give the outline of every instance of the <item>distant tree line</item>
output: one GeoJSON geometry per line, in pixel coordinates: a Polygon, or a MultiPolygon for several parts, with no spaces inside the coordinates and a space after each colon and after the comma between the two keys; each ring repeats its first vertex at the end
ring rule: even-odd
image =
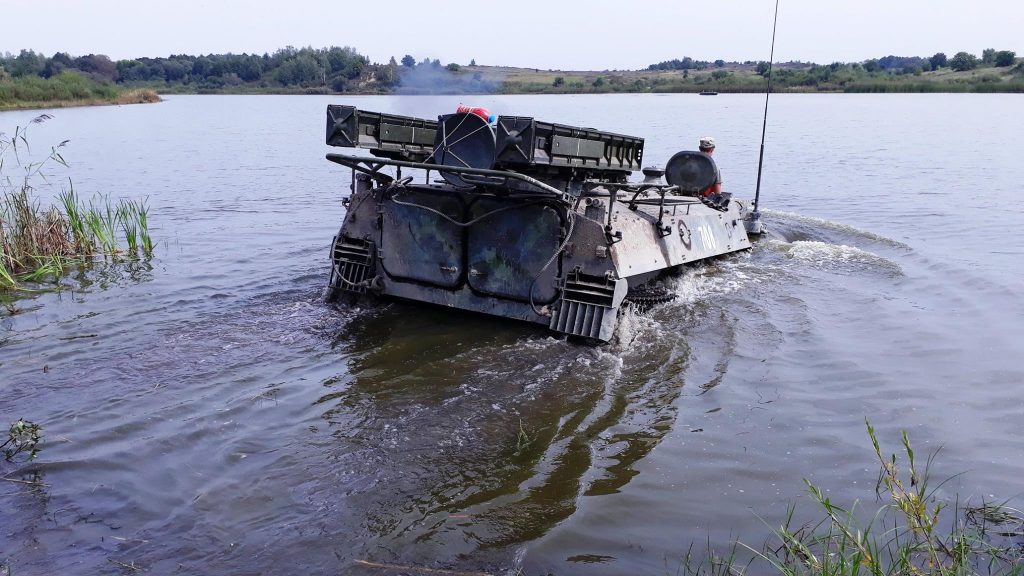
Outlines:
{"type": "Polygon", "coordinates": [[[661,62],[648,66],[647,70],[653,71],[678,70],[703,70],[708,68],[711,64],[706,61],[699,61],[687,56],[682,59],[675,59],[661,62]]]}
{"type": "Polygon", "coordinates": [[[398,82],[397,63],[393,60],[388,64],[374,64],[351,47],[309,48],[296,49],[290,46],[272,53],[250,54],[172,55],[165,58],[142,58],[114,61],[102,54],[72,57],[61,51],[50,57],[25,49],[16,56],[8,54],[0,56],[0,67],[13,77],[37,76],[48,78],[67,72],[75,73],[99,82],[132,84],[145,83],[185,84],[200,89],[214,89],[245,84],[290,87],[329,87],[332,91],[343,92],[356,87],[354,83],[362,78],[385,90],[398,82]]]}
{"type": "MultiPolygon", "coordinates": [[[[7,77],[24,78],[36,76],[47,79],[66,73],[82,76],[99,84],[120,84],[161,88],[159,85],[197,91],[229,91],[234,87],[244,86],[272,90],[279,88],[340,92],[387,92],[401,85],[403,71],[407,76],[416,71],[416,78],[422,78],[421,70],[438,71],[449,74],[460,74],[464,68],[458,63],[442,64],[439,59],[424,58],[420,63],[408,53],[398,62],[393,56],[387,64],[372,63],[352,47],[296,48],[290,46],[272,53],[246,54],[173,55],[163,58],[138,58],[114,61],[104,55],[92,54],[75,58],[61,51],[49,57],[31,50],[22,50],[18,55],[0,54],[0,80],[7,77]]],[[[480,77],[475,74],[471,79],[480,85],[480,77]]],[[[474,58],[468,66],[477,66],[474,58]]]]}
{"type": "MultiPolygon", "coordinates": [[[[680,77],[652,74],[650,78],[622,78],[605,70],[605,76],[590,76],[584,83],[578,76],[553,75],[543,81],[507,82],[478,68],[474,59],[466,66],[406,54],[399,60],[393,57],[386,64],[374,63],[351,47],[295,48],[290,46],[272,53],[246,54],[173,55],[163,58],[139,58],[114,61],[103,55],[92,54],[74,57],[61,51],[49,57],[31,50],[0,55],[0,81],[13,77],[16,81],[63,78],[68,86],[78,86],[78,76],[96,84],[151,88],[168,92],[236,92],[240,91],[342,93],[365,93],[401,91],[411,93],[519,91],[534,92],[582,92],[670,91],[697,88],[710,81],[721,90],[750,91],[760,89],[759,79],[749,71],[764,76],[770,67],[766,61],[735,62],[698,60],[688,57],[664,61],[646,67],[648,72],[683,71],[680,77]]],[[[1015,91],[1024,86],[1024,64],[1017,64],[1016,53],[1006,50],[985,49],[980,57],[961,51],[950,57],[941,52],[929,57],[891,55],[854,63],[836,62],[824,65],[804,62],[776,63],[773,79],[780,89],[841,91],[846,90],[892,90],[897,83],[901,89],[935,90],[933,78],[948,78],[944,75],[931,75],[919,81],[901,77],[942,70],[960,71],[1017,66],[1002,76],[1013,79],[1015,91]]],[[[951,76],[949,82],[983,84],[985,90],[999,90],[996,75],[980,75],[972,80],[951,76]]]]}
{"type": "MultiPolygon", "coordinates": [[[[971,70],[980,66],[1003,67],[1013,66],[1016,61],[1016,53],[1008,50],[985,49],[980,59],[967,52],[958,52],[950,59],[942,51],[930,57],[921,57],[915,56],[905,57],[890,55],[881,58],[852,63],[835,62],[826,66],[833,72],[841,68],[863,70],[868,73],[881,72],[903,74],[911,74],[932,71],[947,67],[955,71],[971,70]]],[[[707,69],[712,66],[719,68],[726,66],[748,66],[753,64],[757,73],[763,75],[768,72],[768,62],[727,62],[720,60],[711,62],[685,57],[652,64],[647,67],[648,71],[678,70],[689,71],[698,71],[707,69]]],[[[807,68],[817,72],[825,66],[812,63],[788,62],[782,64],[781,68],[796,69],[807,68]]]]}

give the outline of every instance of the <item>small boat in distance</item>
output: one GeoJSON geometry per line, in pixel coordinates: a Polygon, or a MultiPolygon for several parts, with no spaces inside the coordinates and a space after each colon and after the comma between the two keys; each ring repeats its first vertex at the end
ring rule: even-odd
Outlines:
{"type": "Polygon", "coordinates": [[[706,96],[713,96],[718,95],[718,92],[714,91],[706,90],[708,91],[703,91],[699,92],[699,95],[706,96]]]}

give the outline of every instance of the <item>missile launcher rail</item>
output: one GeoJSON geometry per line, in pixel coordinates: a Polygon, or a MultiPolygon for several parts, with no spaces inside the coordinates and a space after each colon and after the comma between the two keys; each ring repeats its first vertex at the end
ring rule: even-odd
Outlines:
{"type": "Polygon", "coordinates": [[[327,111],[327,144],[331,146],[361,148],[370,149],[372,154],[380,157],[402,160],[421,162],[430,157],[433,152],[438,123],[434,121],[410,117],[360,110],[352,106],[329,105],[327,111]]]}
{"type": "Polygon", "coordinates": [[[644,140],[636,137],[540,121],[530,117],[500,116],[497,121],[497,147],[496,166],[518,169],[548,166],[557,169],[571,169],[582,173],[608,171],[621,172],[623,177],[641,168],[644,140]]]}
{"type": "Polygon", "coordinates": [[[499,116],[494,127],[487,127],[488,134],[477,133],[476,129],[460,132],[451,130],[462,125],[464,118],[478,122],[472,115],[458,114],[441,116],[437,121],[361,110],[351,106],[329,105],[327,111],[327,144],[331,146],[369,149],[373,155],[394,160],[446,164],[444,153],[452,143],[469,144],[462,140],[464,135],[494,139],[495,153],[472,161],[466,167],[481,169],[504,169],[560,180],[576,180],[595,179],[611,181],[624,181],[628,174],[641,168],[644,142],[643,138],[541,121],[531,117],[499,116]]]}

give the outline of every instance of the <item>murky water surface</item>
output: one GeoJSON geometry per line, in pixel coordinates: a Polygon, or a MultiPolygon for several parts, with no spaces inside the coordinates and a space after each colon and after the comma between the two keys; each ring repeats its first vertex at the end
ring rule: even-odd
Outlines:
{"type": "MultiPolygon", "coordinates": [[[[1023,233],[1020,95],[797,95],[772,98],[762,198],[774,236],[750,251],[691,269],[669,283],[680,297],[643,315],[625,316],[615,344],[591,348],[551,337],[528,325],[400,303],[371,308],[345,308],[322,304],[329,242],[341,222],[348,172],[323,160],[323,108],[338,97],[172,97],[157,105],[58,110],[51,121],[33,128],[33,142],[44,148],[65,138],[76,191],[148,198],[159,246],[152,262],[98,268],[69,278],[72,289],[22,298],[15,315],[0,314],[0,426],[23,416],[44,425],[46,444],[34,464],[0,464],[5,477],[42,480],[45,488],[0,481],[0,558],[17,574],[94,574],[133,564],[154,573],[386,573],[372,563],[495,573],[615,574],[672,573],[691,543],[724,547],[737,537],[758,545],[783,514],[809,478],[840,502],[872,498],[876,469],[863,424],[867,416],[891,450],[904,428],[922,453],[943,446],[935,475],[966,473],[941,488],[943,495],[1020,501],[1024,474],[1021,387],[1024,376],[1023,233]]],[[[471,100],[492,110],[644,136],[647,163],[663,161],[707,133],[716,136],[726,187],[741,197],[753,195],[763,99],[757,96],[632,95],[584,97],[480,97],[471,100]]],[[[427,117],[453,110],[462,97],[364,97],[345,101],[376,110],[427,117]]],[[[0,128],[10,131],[35,113],[0,113],[0,128]]]]}

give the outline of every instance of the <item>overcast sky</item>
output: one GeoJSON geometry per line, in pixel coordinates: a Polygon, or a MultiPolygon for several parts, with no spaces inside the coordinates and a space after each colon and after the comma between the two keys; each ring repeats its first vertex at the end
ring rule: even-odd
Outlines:
{"type": "MultiPolygon", "coordinates": [[[[379,63],[408,54],[451,62],[563,69],[637,69],[655,62],[687,56],[704,60],[760,60],[768,58],[774,0],[617,0],[509,0],[502,2],[440,0],[355,2],[343,0],[178,0],[170,2],[99,0],[0,0],[0,18],[3,22],[0,51],[16,53],[25,47],[50,55],[59,50],[76,55],[103,53],[115,59],[176,54],[271,52],[282,47],[349,45],[379,63]]],[[[942,51],[950,55],[963,49],[979,56],[983,48],[1008,49],[1024,56],[1024,3],[1020,0],[781,0],[775,61],[858,61],[887,55],[926,56],[942,51]]]]}

